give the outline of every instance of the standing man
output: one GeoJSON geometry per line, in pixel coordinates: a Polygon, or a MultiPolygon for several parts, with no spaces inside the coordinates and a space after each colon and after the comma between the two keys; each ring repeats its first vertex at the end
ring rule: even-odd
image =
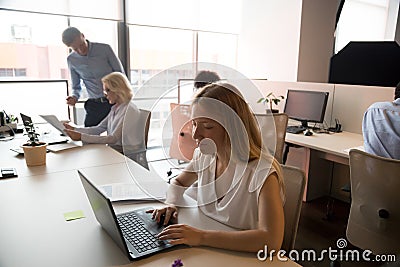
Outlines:
{"type": "Polygon", "coordinates": [[[108,114],[111,108],[111,104],[107,100],[104,95],[101,79],[106,75],[112,72],[118,72],[125,73],[122,64],[108,44],[89,42],[81,32],[76,27],[68,27],[62,34],[62,40],[64,44],[73,50],[67,57],[68,67],[71,73],[72,89],[72,94],[66,98],[68,105],[74,106],[80,97],[81,91],[81,81],[83,82],[87,90],[89,98],[84,105],[86,115],[84,123],[85,127],[98,125],[108,114]]]}
{"type": "Polygon", "coordinates": [[[371,105],[365,113],[363,120],[362,127],[364,142],[364,147],[366,152],[380,156],[400,160],[400,83],[398,83],[395,89],[394,100],[393,102],[378,102],[371,105]]]}

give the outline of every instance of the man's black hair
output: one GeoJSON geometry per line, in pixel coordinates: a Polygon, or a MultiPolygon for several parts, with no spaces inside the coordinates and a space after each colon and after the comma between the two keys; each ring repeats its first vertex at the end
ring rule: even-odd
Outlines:
{"type": "Polygon", "coordinates": [[[197,89],[201,88],[209,84],[219,81],[220,79],[219,75],[216,72],[203,70],[204,71],[199,71],[194,80],[194,87],[197,89]]]}

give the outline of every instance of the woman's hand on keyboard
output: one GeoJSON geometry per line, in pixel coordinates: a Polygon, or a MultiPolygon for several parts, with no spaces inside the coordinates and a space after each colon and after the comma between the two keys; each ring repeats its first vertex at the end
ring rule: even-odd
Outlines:
{"type": "Polygon", "coordinates": [[[168,226],[160,233],[156,236],[161,240],[168,240],[168,244],[169,243],[173,245],[181,244],[185,244],[191,246],[197,246],[201,245],[202,239],[203,239],[204,231],[185,224],[174,224],[168,226]]]}
{"type": "Polygon", "coordinates": [[[177,222],[178,210],[175,206],[170,205],[159,209],[149,210],[145,212],[150,213],[152,213],[152,217],[157,223],[161,223],[160,222],[165,226],[169,224],[167,223],[175,223],[177,222]],[[161,222],[161,221],[163,217],[163,222],[161,222]]]}

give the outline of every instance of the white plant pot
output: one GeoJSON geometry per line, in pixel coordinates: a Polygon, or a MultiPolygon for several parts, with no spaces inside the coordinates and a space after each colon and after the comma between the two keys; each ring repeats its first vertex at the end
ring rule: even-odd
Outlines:
{"type": "Polygon", "coordinates": [[[25,144],[20,147],[22,147],[24,151],[24,155],[27,166],[36,166],[45,165],[46,163],[46,150],[47,144],[45,143],[40,144],[42,145],[36,146],[30,146],[25,144]]]}

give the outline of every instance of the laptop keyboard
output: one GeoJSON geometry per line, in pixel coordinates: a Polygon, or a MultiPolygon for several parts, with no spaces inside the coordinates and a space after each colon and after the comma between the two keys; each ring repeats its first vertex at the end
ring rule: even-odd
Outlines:
{"type": "Polygon", "coordinates": [[[124,214],[117,216],[117,219],[124,237],[129,241],[136,250],[140,253],[162,246],[166,245],[165,241],[160,240],[155,237],[151,232],[147,230],[145,225],[142,220],[138,218],[134,213],[130,213],[128,214],[124,214]]]}
{"type": "Polygon", "coordinates": [[[301,133],[306,130],[306,128],[302,126],[287,126],[286,132],[289,133],[291,133],[296,134],[301,133]]]}

